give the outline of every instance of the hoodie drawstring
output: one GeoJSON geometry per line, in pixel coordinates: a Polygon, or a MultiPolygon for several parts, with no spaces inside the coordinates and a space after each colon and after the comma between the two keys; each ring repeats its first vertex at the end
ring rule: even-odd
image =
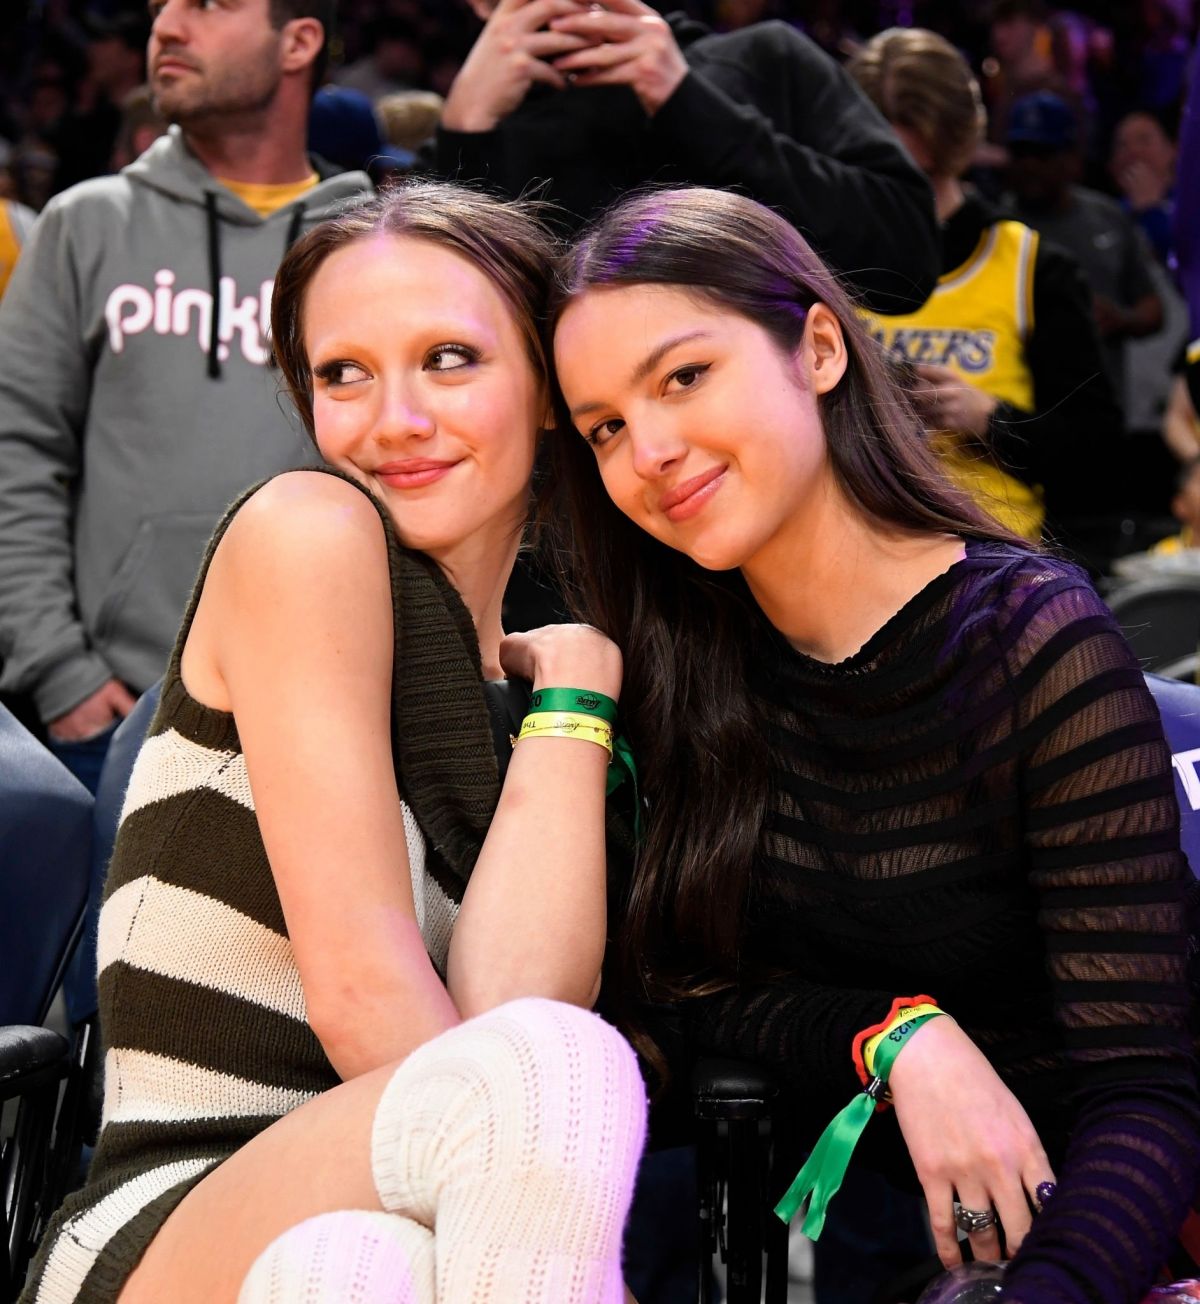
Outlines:
{"type": "Polygon", "coordinates": [[[306,212],[305,204],[300,203],[293,208],[286,236],[284,251],[285,255],[299,237],[306,212]]]}
{"type": "Polygon", "coordinates": [[[219,345],[220,289],[221,272],[220,257],[219,220],[217,205],[217,194],[208,190],[205,194],[205,206],[207,218],[208,252],[212,305],[210,317],[210,329],[207,362],[207,373],[210,379],[219,379],[222,373],[218,350],[219,345]]]}
{"type": "MultiPolygon", "coordinates": [[[[222,372],[218,351],[220,340],[220,292],[221,270],[220,247],[220,222],[218,210],[218,195],[208,190],[205,194],[205,208],[207,220],[207,239],[210,287],[212,302],[207,358],[207,374],[212,379],[220,379],[222,372]]],[[[292,211],[287,230],[284,251],[285,255],[300,235],[306,213],[306,207],[302,204],[297,204],[292,211]]]]}

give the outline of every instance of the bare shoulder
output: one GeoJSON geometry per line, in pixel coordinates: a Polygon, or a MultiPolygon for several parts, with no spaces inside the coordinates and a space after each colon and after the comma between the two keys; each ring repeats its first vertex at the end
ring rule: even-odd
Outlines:
{"type": "Polygon", "coordinates": [[[258,576],[269,584],[300,572],[307,584],[340,580],[367,570],[387,569],[386,540],[379,514],[362,490],[336,476],[310,471],[294,471],[272,478],[245,502],[230,524],[213,561],[232,575],[258,576]]]}

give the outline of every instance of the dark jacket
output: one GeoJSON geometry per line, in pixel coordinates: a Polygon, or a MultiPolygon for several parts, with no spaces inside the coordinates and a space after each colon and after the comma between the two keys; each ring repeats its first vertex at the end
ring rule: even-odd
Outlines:
{"type": "Polygon", "coordinates": [[[566,211],[565,226],[573,230],[626,192],[646,184],[701,185],[737,190],[783,213],[876,311],[898,313],[919,307],[934,286],[939,268],[937,232],[929,186],[907,157],[886,122],[846,74],[809,39],[782,22],[766,22],[720,36],[676,13],[667,19],[691,70],[669,101],[650,119],[627,86],[555,91],[535,86],[520,107],[491,132],[467,133],[439,130],[435,146],[435,167],[439,174],[484,182],[506,195],[527,194],[536,182],[548,181],[545,196],[566,211]]]}

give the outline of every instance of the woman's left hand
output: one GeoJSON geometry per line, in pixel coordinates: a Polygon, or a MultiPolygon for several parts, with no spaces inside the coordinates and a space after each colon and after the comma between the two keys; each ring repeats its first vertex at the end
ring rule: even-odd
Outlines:
{"type": "MultiPolygon", "coordinates": [[[[937,1017],[917,1030],[897,1057],[888,1079],[897,1119],[926,1197],[938,1256],[947,1268],[962,1262],[953,1207],[956,1199],[965,1210],[994,1214],[1002,1226],[1007,1256],[1015,1255],[1031,1225],[1032,1209],[1039,1184],[1056,1180],[1043,1147],[1023,1107],[964,1031],[950,1017],[937,1017]]],[[[1001,1256],[1000,1240],[995,1224],[968,1234],[975,1259],[996,1260],[1001,1256]]]]}

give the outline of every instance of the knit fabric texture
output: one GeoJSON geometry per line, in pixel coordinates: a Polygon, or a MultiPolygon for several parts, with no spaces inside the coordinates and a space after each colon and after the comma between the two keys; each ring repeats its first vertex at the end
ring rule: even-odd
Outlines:
{"type": "MultiPolygon", "coordinates": [[[[970,542],[965,557],[909,601],[857,654],[833,666],[799,654],[765,626],[754,684],[774,758],[772,794],[749,903],[744,955],[759,968],[735,989],[687,1003],[691,1035],[702,1049],[774,1063],[801,1094],[814,1133],[860,1089],[850,1050],[856,1033],[883,1018],[895,996],[928,991],[964,1027],[1028,1111],[1059,1174],[1058,1191],[1016,1257],[1004,1295],[1013,1301],[1133,1304],[1154,1280],[1195,1189],[1200,1153],[1200,1118],[1186,988],[1185,889],[1192,876],[1180,852],[1171,760],[1153,699],[1116,623],[1079,570],[1064,562],[998,543],[970,542]]],[[[855,1162],[875,1162],[896,1178],[913,1177],[893,1113],[869,1128],[855,1162]]]]}
{"type": "MultiPolygon", "coordinates": [[[[306,1020],[304,996],[258,823],[234,717],[191,699],[179,675],[182,652],[212,555],[231,519],[253,489],[232,507],[214,534],[164,679],[161,702],[132,774],[104,894],[99,933],[100,1013],[105,1052],[105,1097],[101,1133],[85,1187],[68,1198],[51,1224],[21,1299],[24,1304],[115,1301],[126,1278],[167,1215],[204,1174],[284,1113],[340,1081],[306,1020]]],[[[443,973],[452,923],[498,796],[498,778],[473,624],[460,598],[432,561],[400,546],[387,513],[368,495],[379,511],[386,538],[394,609],[393,747],[418,919],[431,958],[443,973]]]]}
{"type": "Polygon", "coordinates": [[[621,1242],[645,1135],[646,1097],[636,1057],[622,1035],[596,1015],[566,1003],[523,997],[454,1027],[416,1049],[397,1069],[378,1103],[372,1135],[372,1172],[383,1208],[435,1229],[437,1301],[479,1304],[621,1304],[625,1297],[621,1268],[621,1242]]]}
{"type": "Polygon", "coordinates": [[[274,1240],[255,1262],[239,1293],[237,1304],[405,1304],[435,1304],[433,1232],[414,1221],[383,1212],[344,1210],[310,1217],[274,1240]]]}

